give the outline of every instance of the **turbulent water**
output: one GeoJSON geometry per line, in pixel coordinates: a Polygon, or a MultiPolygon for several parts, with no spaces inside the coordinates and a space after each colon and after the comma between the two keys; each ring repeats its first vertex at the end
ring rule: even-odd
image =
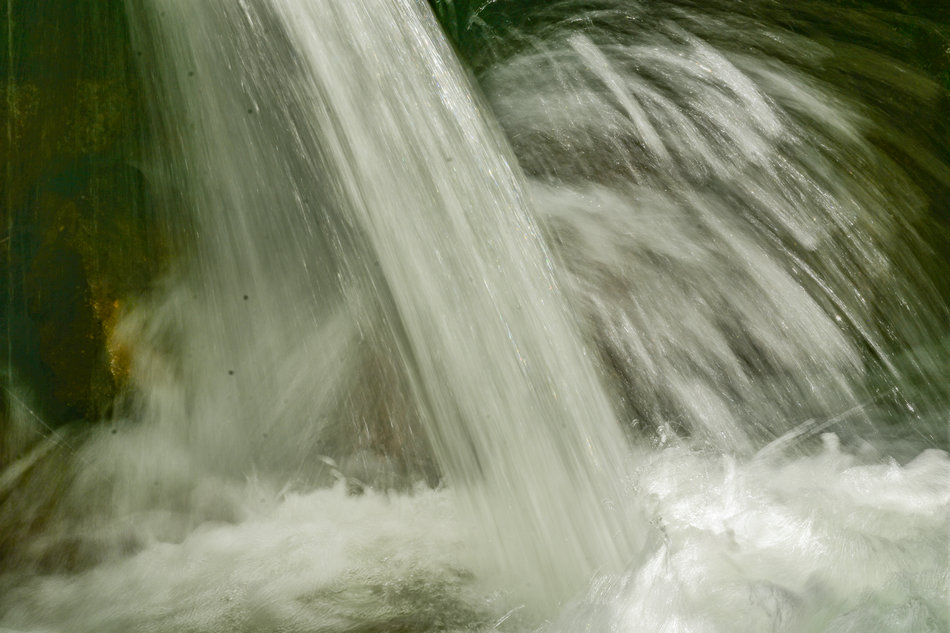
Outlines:
{"type": "MultiPolygon", "coordinates": [[[[61,430],[0,474],[4,522],[21,544],[0,575],[0,627],[16,631],[878,631],[945,631],[950,624],[950,489],[947,309],[934,282],[928,188],[950,186],[950,166],[887,118],[901,109],[866,97],[860,86],[885,86],[895,103],[933,104],[945,90],[885,53],[806,34],[786,20],[691,4],[624,1],[523,3],[524,20],[489,21],[498,4],[438,3],[441,25],[427,3],[414,0],[129,0],[129,13],[153,105],[154,153],[145,169],[160,192],[178,256],[164,288],[125,315],[116,336],[132,353],[132,386],[116,405],[116,417],[93,429],[61,430]]],[[[15,429],[36,424],[27,396],[17,400],[15,429]]],[[[854,11],[841,14],[874,35],[879,22],[854,11]]]]}

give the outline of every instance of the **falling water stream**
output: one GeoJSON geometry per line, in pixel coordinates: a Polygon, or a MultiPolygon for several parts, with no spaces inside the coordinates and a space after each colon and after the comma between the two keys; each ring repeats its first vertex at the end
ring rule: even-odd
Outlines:
{"type": "MultiPolygon", "coordinates": [[[[131,353],[131,386],[115,405],[115,417],[91,431],[60,431],[0,474],[3,511],[38,518],[0,577],[0,631],[864,631],[944,631],[950,624],[948,419],[946,307],[927,275],[927,202],[914,173],[950,184],[950,168],[894,132],[888,143],[902,159],[876,145],[879,114],[814,71],[833,59],[831,46],[779,27],[681,3],[552,2],[529,24],[484,36],[476,77],[461,64],[428,3],[417,0],[128,0],[128,10],[150,99],[155,145],[145,169],[160,198],[177,258],[162,287],[125,314],[114,335],[131,353]]],[[[869,52],[863,75],[915,104],[938,98],[942,88],[882,55],[869,52]]]]}

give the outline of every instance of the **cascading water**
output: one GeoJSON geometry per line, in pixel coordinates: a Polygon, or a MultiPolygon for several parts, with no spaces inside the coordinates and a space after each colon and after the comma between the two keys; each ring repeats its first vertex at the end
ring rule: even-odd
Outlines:
{"type": "MultiPolygon", "coordinates": [[[[198,201],[197,305],[187,308],[185,333],[201,332],[194,346],[209,349],[211,362],[189,381],[202,410],[177,417],[189,427],[188,447],[221,445],[219,438],[243,427],[239,442],[264,427],[292,442],[327,414],[314,396],[351,351],[330,352],[334,362],[313,364],[342,341],[340,320],[354,323],[375,338],[410,390],[416,428],[424,428],[446,479],[466,494],[474,516],[485,517],[501,561],[514,569],[533,569],[540,595],[555,597],[597,568],[628,559],[643,538],[619,503],[624,477],[623,438],[557,291],[549,259],[528,212],[521,180],[476,104],[432,19],[414,5],[268,3],[259,7],[171,2],[160,18],[175,22],[160,28],[190,38],[158,54],[185,63],[169,77],[202,76],[203,98],[179,97],[194,128],[183,150],[204,172],[189,189],[207,192],[198,201]],[[242,60],[240,67],[222,73],[232,59],[242,60]],[[291,77],[272,71],[293,64],[291,77]],[[432,64],[405,64],[404,55],[432,64]],[[312,337],[309,348],[301,346],[301,334],[312,337]],[[328,235],[339,241],[335,254],[328,235]],[[354,40],[342,34],[366,34],[354,40]]],[[[250,454],[227,442],[223,448],[226,459],[250,454]]]]}
{"type": "MultiPolygon", "coordinates": [[[[913,170],[947,186],[950,168],[893,132],[888,154],[875,143],[877,112],[812,73],[834,50],[792,31],[716,10],[616,1],[551,3],[505,33],[481,32],[476,90],[425,3],[415,0],[129,0],[129,13],[154,103],[155,155],[146,171],[163,200],[178,259],[165,288],[124,316],[116,336],[132,353],[132,387],[116,405],[117,419],[91,433],[55,434],[1,472],[0,502],[18,546],[0,577],[0,626],[14,630],[377,631],[455,630],[834,631],[942,631],[950,624],[947,526],[950,512],[950,461],[947,457],[946,311],[927,274],[920,236],[928,209],[913,170]]],[[[870,51],[862,74],[917,104],[936,99],[941,88],[870,51]]],[[[445,1],[453,22],[476,32],[496,2],[470,11],[445,1]]],[[[32,423],[25,399],[17,428],[32,423]]]]}

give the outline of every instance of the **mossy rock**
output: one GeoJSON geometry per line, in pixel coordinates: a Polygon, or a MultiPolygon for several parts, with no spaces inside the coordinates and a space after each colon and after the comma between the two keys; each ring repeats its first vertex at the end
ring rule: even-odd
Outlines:
{"type": "Polygon", "coordinates": [[[147,291],[165,259],[150,210],[144,179],[138,171],[126,165],[83,161],[47,180],[36,189],[22,220],[14,224],[14,243],[19,247],[15,257],[24,308],[19,326],[30,334],[32,345],[20,346],[20,355],[36,354],[37,359],[20,358],[20,366],[34,365],[35,372],[30,381],[53,406],[50,413],[61,422],[74,417],[96,418],[105,412],[123,378],[109,347],[110,335],[124,304],[147,291]]]}
{"type": "Polygon", "coordinates": [[[0,192],[1,255],[6,266],[0,285],[5,301],[0,316],[0,336],[10,351],[5,371],[33,392],[39,414],[51,427],[76,418],[95,419],[104,413],[121,383],[121,368],[116,366],[114,351],[109,349],[110,332],[125,304],[146,290],[165,257],[150,209],[148,182],[135,167],[145,135],[145,118],[123,2],[119,0],[52,0],[40,4],[18,0],[0,7],[0,92],[0,115],[6,123],[6,134],[0,133],[0,192]]]}

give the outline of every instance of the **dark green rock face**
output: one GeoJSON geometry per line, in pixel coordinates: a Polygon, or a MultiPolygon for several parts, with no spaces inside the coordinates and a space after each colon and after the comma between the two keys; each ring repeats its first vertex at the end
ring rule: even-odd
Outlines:
{"type": "MultiPolygon", "coordinates": [[[[110,330],[127,301],[146,290],[160,262],[145,178],[137,168],[145,127],[123,2],[108,0],[57,0],[39,3],[17,0],[0,6],[0,79],[2,128],[0,132],[0,227],[0,256],[3,262],[0,338],[4,352],[1,368],[26,387],[45,422],[53,426],[78,418],[96,419],[115,397],[122,371],[109,347],[110,330]]],[[[6,400],[14,397],[5,391],[0,394],[6,400]]]]}
{"type": "Polygon", "coordinates": [[[139,172],[123,164],[85,164],[81,162],[36,187],[23,213],[29,222],[14,222],[14,239],[20,248],[15,261],[16,281],[20,282],[27,326],[36,336],[29,349],[21,346],[23,354],[35,353],[40,361],[52,401],[60,410],[52,410],[56,418],[98,416],[114,396],[120,373],[113,365],[108,347],[109,335],[124,302],[147,288],[159,257],[149,245],[148,230],[150,219],[143,213],[145,184],[139,172]]]}

